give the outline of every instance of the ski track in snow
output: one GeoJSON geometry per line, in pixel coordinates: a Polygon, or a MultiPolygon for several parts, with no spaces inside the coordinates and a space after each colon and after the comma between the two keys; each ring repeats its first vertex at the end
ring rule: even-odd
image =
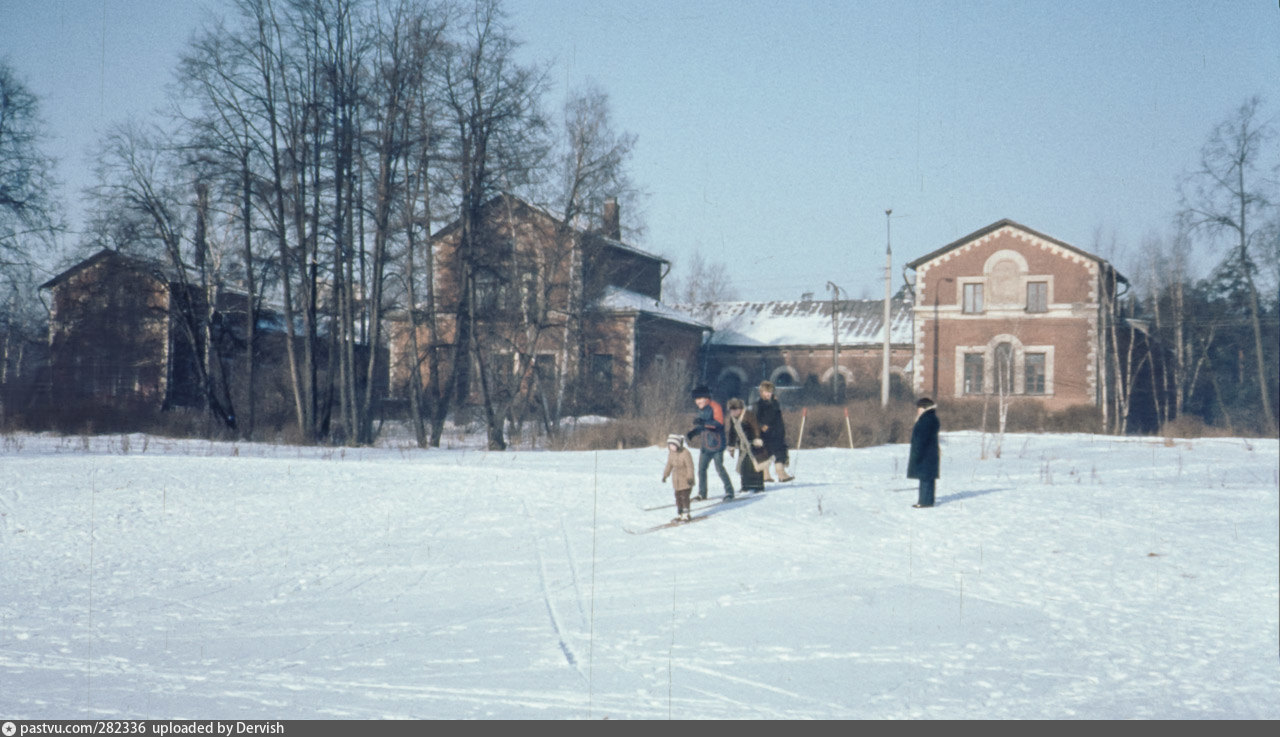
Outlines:
{"type": "Polygon", "coordinates": [[[585,453],[306,449],[143,439],[77,441],[28,435],[0,452],[0,683],[0,716],[7,718],[862,718],[1280,718],[1277,442],[1230,439],[1180,441],[1084,436],[1008,436],[1000,457],[980,458],[980,435],[946,432],[937,508],[913,511],[914,486],[900,477],[905,446],[799,451],[801,479],[741,503],[711,507],[706,523],[635,537],[622,531],[666,520],[667,511],[643,511],[671,494],[653,478],[665,457],[664,449],[585,453]]]}
{"type": "MultiPolygon", "coordinates": [[[[582,670],[579,664],[579,659],[566,639],[566,634],[554,602],[552,593],[549,588],[546,562],[535,534],[530,543],[534,550],[537,560],[540,587],[548,616],[558,644],[569,666],[573,668],[586,682],[587,676],[582,670]]],[[[528,509],[527,503],[522,500],[525,517],[529,520],[531,530],[536,532],[536,526],[533,518],[528,509]]]]}

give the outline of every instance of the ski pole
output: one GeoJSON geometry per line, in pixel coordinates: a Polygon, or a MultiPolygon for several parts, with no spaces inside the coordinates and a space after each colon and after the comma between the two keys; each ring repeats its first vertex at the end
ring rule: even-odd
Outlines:
{"type": "MultiPolygon", "coordinates": [[[[802,447],[805,422],[807,415],[807,407],[802,408],[802,415],[796,449],[797,454],[802,447]]],[[[798,461],[798,456],[790,461],[793,468],[798,461]]]]}

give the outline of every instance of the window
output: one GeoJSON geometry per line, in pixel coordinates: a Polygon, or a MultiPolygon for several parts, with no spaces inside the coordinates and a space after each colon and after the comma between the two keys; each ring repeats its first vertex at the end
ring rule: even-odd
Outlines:
{"type": "Polygon", "coordinates": [[[479,272],[474,278],[474,301],[476,313],[481,316],[494,314],[501,307],[501,286],[499,278],[490,272],[479,272]]]}
{"type": "Polygon", "coordinates": [[[534,372],[538,389],[546,394],[553,391],[556,385],[556,358],[554,354],[538,354],[535,358],[534,372]]]}
{"type": "Polygon", "coordinates": [[[1028,353],[1024,355],[1025,375],[1025,394],[1044,394],[1046,387],[1046,355],[1042,353],[1028,353]]]}
{"type": "Polygon", "coordinates": [[[1008,342],[1003,342],[996,345],[994,352],[995,370],[995,391],[1000,395],[1005,396],[1014,393],[1014,353],[1012,344],[1008,342]]]}
{"type": "Polygon", "coordinates": [[[980,283],[963,284],[963,313],[983,313],[983,285],[980,283]]]}
{"type": "Polygon", "coordinates": [[[1048,298],[1048,286],[1047,282],[1027,282],[1027,306],[1026,308],[1028,312],[1047,312],[1048,298]]]}
{"type": "Polygon", "coordinates": [[[521,310],[526,321],[539,322],[543,316],[540,311],[537,274],[526,271],[521,274],[520,281],[521,310]]]}
{"type": "Polygon", "coordinates": [[[591,364],[591,374],[592,382],[597,388],[606,389],[610,389],[613,384],[613,356],[610,354],[593,354],[591,364]]]}
{"type": "Polygon", "coordinates": [[[982,353],[966,353],[964,357],[964,394],[983,394],[984,357],[982,353]]]}

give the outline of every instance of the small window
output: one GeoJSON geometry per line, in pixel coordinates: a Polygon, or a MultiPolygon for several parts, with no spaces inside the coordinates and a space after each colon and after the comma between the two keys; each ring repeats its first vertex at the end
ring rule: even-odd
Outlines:
{"type": "Polygon", "coordinates": [[[598,388],[607,389],[611,388],[613,383],[613,356],[610,354],[596,354],[592,355],[591,370],[592,383],[598,388]]]}
{"type": "Polygon", "coordinates": [[[963,312],[973,314],[984,312],[983,301],[983,285],[980,283],[963,284],[963,312]]]}
{"type": "Polygon", "coordinates": [[[983,394],[984,358],[982,353],[969,353],[964,355],[964,384],[964,394],[983,394]]]}
{"type": "Polygon", "coordinates": [[[538,354],[535,358],[534,372],[538,387],[541,391],[546,392],[552,391],[556,385],[556,356],[553,354],[538,354]]]}
{"type": "Polygon", "coordinates": [[[476,313],[481,316],[490,315],[498,311],[501,305],[502,297],[501,283],[497,276],[490,272],[480,272],[474,278],[474,301],[476,313]]]}
{"type": "Polygon", "coordinates": [[[526,320],[533,322],[541,321],[540,305],[537,274],[525,271],[520,275],[520,287],[521,309],[526,320]]]}
{"type": "Polygon", "coordinates": [[[1024,355],[1025,371],[1025,394],[1044,394],[1046,389],[1046,355],[1042,353],[1028,353],[1024,355]]]}
{"type": "Polygon", "coordinates": [[[1047,282],[1027,282],[1027,312],[1047,312],[1048,300],[1048,286],[1047,282]]]}

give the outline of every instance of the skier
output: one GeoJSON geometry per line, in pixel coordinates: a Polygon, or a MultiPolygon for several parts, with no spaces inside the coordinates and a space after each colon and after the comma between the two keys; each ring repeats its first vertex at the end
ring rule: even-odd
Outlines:
{"type": "MultiPolygon", "coordinates": [[[[758,386],[759,398],[755,406],[755,416],[760,424],[761,436],[766,451],[773,457],[778,481],[786,482],[795,479],[786,468],[789,461],[785,425],[779,401],[775,396],[775,385],[769,381],[764,381],[758,386]]],[[[765,481],[774,481],[767,467],[764,471],[765,481]]]]}
{"type": "Polygon", "coordinates": [[[935,486],[939,474],[940,460],[940,449],[938,439],[941,424],[936,415],[934,402],[928,397],[917,400],[917,419],[913,427],[907,470],[907,478],[919,480],[918,502],[912,506],[916,508],[928,508],[934,506],[935,486]]]}
{"type": "Polygon", "coordinates": [[[667,436],[668,456],[662,479],[665,483],[670,476],[674,491],[678,516],[672,521],[690,521],[690,499],[692,488],[696,480],[692,456],[685,446],[685,437],[677,433],[667,436]]]}
{"type": "Polygon", "coordinates": [[[759,424],[754,414],[745,408],[744,401],[734,397],[727,402],[730,417],[731,453],[737,452],[738,460],[737,469],[740,475],[742,490],[756,493],[764,491],[764,475],[773,459],[768,454],[760,434],[759,424]]]}
{"type": "Polygon", "coordinates": [[[725,489],[724,500],[734,499],[734,490],[732,482],[724,467],[723,457],[726,443],[723,409],[719,403],[711,399],[710,390],[704,385],[699,385],[691,392],[699,413],[694,418],[694,427],[686,433],[686,438],[691,441],[698,435],[702,435],[702,445],[699,456],[698,472],[699,498],[704,500],[708,498],[707,467],[713,463],[725,489]]]}

